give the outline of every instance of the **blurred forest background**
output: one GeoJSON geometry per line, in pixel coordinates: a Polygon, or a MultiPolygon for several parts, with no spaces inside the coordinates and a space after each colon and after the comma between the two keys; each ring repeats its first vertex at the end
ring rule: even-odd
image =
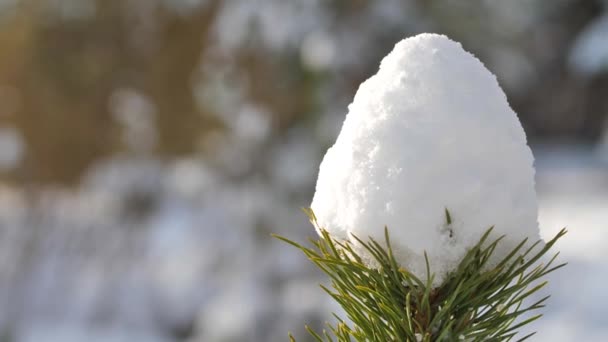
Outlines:
{"type": "Polygon", "coordinates": [[[537,341],[605,341],[607,337],[605,275],[608,205],[608,1],[574,0],[475,0],[469,1],[427,0],[0,0],[0,341],[283,341],[289,329],[304,342],[304,322],[318,327],[337,308],[315,285],[324,279],[298,252],[268,237],[272,231],[298,240],[315,233],[299,209],[311,202],[319,161],[335,138],[359,83],[375,73],[380,60],[400,39],[422,32],[441,32],[458,41],[495,73],[523,124],[536,155],[543,236],[548,237],[566,224],[572,229],[562,246],[570,273],[554,275],[553,298],[537,341]]]}

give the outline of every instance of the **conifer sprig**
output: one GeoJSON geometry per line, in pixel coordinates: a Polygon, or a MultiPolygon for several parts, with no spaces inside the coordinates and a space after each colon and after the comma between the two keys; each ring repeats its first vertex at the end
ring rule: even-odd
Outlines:
{"type": "MultiPolygon", "coordinates": [[[[365,240],[352,236],[375,261],[377,267],[368,267],[364,261],[364,257],[353,250],[351,243],[335,240],[325,230],[320,229],[322,236],[319,240],[310,240],[312,247],[306,247],[281,236],[274,236],[298,248],[318,267],[331,278],[331,288],[320,286],[341,305],[348,317],[348,322],[334,314],[337,320],[335,325],[327,324],[328,329],[318,333],[307,327],[310,334],[319,342],[329,341],[418,342],[453,341],[513,341],[521,328],[541,317],[537,310],[543,308],[548,296],[531,302],[529,298],[547,284],[541,278],[566,264],[553,265],[558,253],[545,263],[539,261],[567,231],[562,230],[541,248],[540,241],[528,246],[525,239],[494,267],[487,267],[488,261],[503,237],[489,241],[492,228],[488,229],[475,246],[468,251],[458,266],[439,287],[433,287],[432,265],[427,260],[427,275],[424,281],[398,265],[392,251],[388,231],[385,227],[385,245],[371,239],[365,240]]],[[[316,219],[311,209],[305,210],[313,225],[317,226],[316,219]]],[[[514,341],[523,341],[534,334],[530,334],[514,341]]],[[[450,223],[450,215],[446,209],[446,220],[450,223]]],[[[291,342],[296,340],[290,335],[291,342]]]]}

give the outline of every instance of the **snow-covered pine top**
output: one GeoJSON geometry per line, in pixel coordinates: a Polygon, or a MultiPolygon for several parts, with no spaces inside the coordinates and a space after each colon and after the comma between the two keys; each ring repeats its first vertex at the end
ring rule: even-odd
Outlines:
{"type": "Polygon", "coordinates": [[[384,226],[388,227],[396,257],[401,265],[422,279],[426,279],[424,255],[426,250],[438,285],[489,227],[494,226],[493,237],[507,234],[494,255],[497,261],[526,237],[534,241],[540,239],[537,218],[537,202],[534,184],[533,156],[526,142],[525,134],[515,112],[511,108],[494,75],[476,58],[446,36],[434,34],[422,34],[400,41],[382,61],[378,73],[362,83],[355,96],[336,142],[327,152],[321,164],[315,194],[311,206],[317,217],[319,225],[336,238],[349,241],[351,233],[361,238],[373,237],[378,241],[384,241],[384,226]],[[446,224],[445,209],[449,210],[453,221],[449,228],[446,224]]]}

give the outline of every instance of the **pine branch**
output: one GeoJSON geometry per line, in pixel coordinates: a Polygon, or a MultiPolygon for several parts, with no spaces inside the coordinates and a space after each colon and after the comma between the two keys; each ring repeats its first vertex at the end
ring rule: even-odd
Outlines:
{"type": "MultiPolygon", "coordinates": [[[[528,299],[547,284],[542,278],[566,264],[553,265],[558,253],[544,264],[539,261],[567,231],[563,229],[539,250],[539,241],[526,248],[527,240],[523,241],[495,266],[488,269],[486,265],[502,237],[492,241],[488,241],[492,228],[488,229],[475,246],[468,251],[458,266],[439,287],[433,287],[432,265],[427,260],[427,277],[423,281],[398,265],[392,251],[388,231],[385,227],[385,247],[371,238],[367,241],[353,237],[376,262],[377,267],[369,267],[363,261],[364,257],[353,250],[351,243],[334,240],[327,231],[320,229],[322,236],[319,240],[311,240],[312,247],[306,247],[281,236],[275,237],[298,248],[318,267],[331,278],[331,288],[320,286],[341,305],[352,324],[335,315],[338,321],[335,325],[327,324],[328,329],[320,334],[307,327],[310,334],[318,341],[379,341],[429,342],[442,341],[512,341],[518,333],[519,329],[541,317],[537,312],[543,308],[548,296],[530,304],[528,299]]],[[[308,210],[311,221],[316,224],[315,214],[308,210]]],[[[446,209],[446,219],[450,222],[451,218],[446,209]]],[[[531,334],[516,341],[522,341],[529,338],[531,334]]],[[[295,342],[295,338],[290,335],[290,340],[295,342]]]]}

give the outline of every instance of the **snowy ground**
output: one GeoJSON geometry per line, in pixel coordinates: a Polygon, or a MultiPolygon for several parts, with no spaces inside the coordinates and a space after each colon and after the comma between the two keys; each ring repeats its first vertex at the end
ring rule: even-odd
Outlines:
{"type": "MultiPolygon", "coordinates": [[[[297,208],[309,203],[316,171],[315,146],[296,139],[273,159],[273,176],[237,183],[191,159],[168,165],[151,160],[116,159],[100,165],[86,177],[78,191],[51,189],[36,194],[6,187],[0,189],[0,309],[0,328],[19,342],[56,341],[283,341],[288,330],[303,338],[303,323],[319,324],[324,318],[321,314],[336,310],[335,305],[315,285],[324,278],[296,251],[270,238],[269,233],[274,231],[298,240],[315,233],[297,208]],[[310,168],[302,168],[298,162],[306,158],[312,159],[310,168]]],[[[605,324],[607,296],[605,290],[608,233],[604,226],[608,219],[608,158],[590,147],[547,145],[535,147],[542,237],[549,238],[565,225],[570,231],[560,244],[561,260],[570,264],[551,277],[550,291],[552,295],[544,318],[535,327],[540,332],[532,341],[608,341],[608,329],[605,324]]]]}
{"type": "Polygon", "coordinates": [[[585,146],[538,146],[535,151],[537,156],[537,186],[540,198],[540,208],[539,219],[543,238],[547,239],[551,237],[562,227],[567,227],[569,232],[558,245],[561,255],[561,260],[569,263],[566,267],[551,276],[549,290],[552,295],[545,316],[536,326],[539,332],[533,340],[559,342],[564,341],[608,341],[608,327],[606,317],[608,313],[608,293],[604,290],[608,279],[608,201],[608,154],[585,146]]]}

